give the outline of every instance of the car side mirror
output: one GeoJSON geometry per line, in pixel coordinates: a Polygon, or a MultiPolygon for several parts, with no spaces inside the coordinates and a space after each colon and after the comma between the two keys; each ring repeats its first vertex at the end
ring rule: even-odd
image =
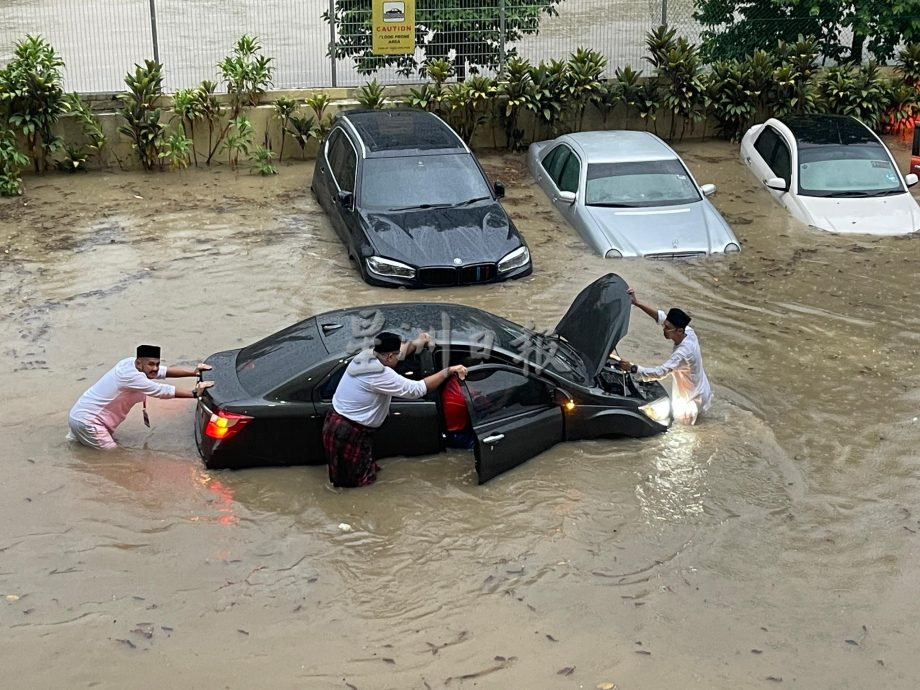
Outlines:
{"type": "Polygon", "coordinates": [[[353,210],[354,202],[354,198],[353,193],[345,190],[340,190],[338,193],[338,197],[339,201],[344,209],[349,210],[353,210]]]}
{"type": "Polygon", "coordinates": [[[780,191],[788,191],[788,186],[786,180],[782,178],[778,177],[768,178],[765,182],[765,184],[768,188],[780,191]]]}
{"type": "Polygon", "coordinates": [[[576,199],[576,195],[574,192],[566,191],[561,191],[558,195],[558,199],[562,202],[572,205],[576,199]]]}
{"type": "Polygon", "coordinates": [[[716,189],[716,185],[709,183],[710,184],[705,184],[700,187],[700,191],[702,192],[704,196],[710,196],[715,193],[716,189]]]}
{"type": "Polygon", "coordinates": [[[496,197],[500,199],[505,196],[505,188],[504,184],[500,181],[496,180],[493,186],[496,197]]]}
{"type": "Polygon", "coordinates": [[[911,187],[917,184],[920,179],[917,174],[910,173],[905,176],[905,182],[908,187],[911,187]]]}

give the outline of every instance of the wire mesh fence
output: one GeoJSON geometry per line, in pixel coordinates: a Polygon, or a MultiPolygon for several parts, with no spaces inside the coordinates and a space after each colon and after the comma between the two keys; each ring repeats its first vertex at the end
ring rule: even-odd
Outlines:
{"type": "MultiPolygon", "coordinates": [[[[50,42],[65,61],[65,88],[83,93],[123,91],[125,74],[147,58],[163,63],[167,91],[197,86],[204,78],[219,82],[218,62],[230,54],[237,39],[244,34],[259,37],[263,55],[273,57],[273,86],[278,89],[361,85],[375,77],[381,85],[419,82],[425,58],[447,57],[460,75],[471,72],[495,73],[510,55],[518,54],[532,62],[566,58],[577,48],[595,49],[608,58],[608,74],[628,63],[638,70],[647,67],[645,37],[649,30],[665,23],[692,42],[699,43],[704,30],[694,17],[695,0],[416,0],[416,49],[412,55],[386,59],[371,54],[371,0],[93,0],[17,0],[0,4],[0,66],[10,59],[16,42],[27,34],[40,35],[50,42]],[[332,24],[323,15],[337,19],[332,24]]],[[[748,38],[767,27],[784,20],[785,33],[794,37],[805,18],[786,17],[740,27],[748,38]]]]}

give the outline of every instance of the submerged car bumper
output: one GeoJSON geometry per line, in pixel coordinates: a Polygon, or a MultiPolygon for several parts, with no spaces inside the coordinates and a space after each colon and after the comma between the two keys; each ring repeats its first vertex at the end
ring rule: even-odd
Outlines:
{"type": "Polygon", "coordinates": [[[417,267],[413,278],[380,275],[370,270],[365,270],[365,281],[372,285],[384,287],[426,288],[463,286],[494,283],[524,277],[531,274],[533,269],[532,262],[528,261],[524,266],[504,272],[499,272],[497,263],[483,263],[460,266],[437,266],[417,267]]]}

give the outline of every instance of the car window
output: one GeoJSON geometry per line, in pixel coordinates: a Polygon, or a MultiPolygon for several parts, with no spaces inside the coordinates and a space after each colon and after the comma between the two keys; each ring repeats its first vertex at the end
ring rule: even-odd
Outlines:
{"type": "Polygon", "coordinates": [[[545,163],[544,167],[550,177],[558,188],[562,171],[565,164],[572,153],[570,149],[564,145],[558,145],[545,160],[544,158],[545,163]]]}
{"type": "Polygon", "coordinates": [[[765,126],[755,141],[754,148],[756,149],[768,166],[772,167],[773,156],[776,144],[779,140],[779,136],[775,130],[769,126],[765,126]]]}
{"type": "Polygon", "coordinates": [[[472,371],[465,382],[473,409],[472,420],[474,424],[515,416],[523,412],[552,405],[552,386],[543,380],[505,369],[497,369],[478,372],[472,371]]]}
{"type": "Polygon", "coordinates": [[[774,151],[772,164],[770,166],[774,174],[786,181],[787,185],[791,183],[791,157],[789,148],[784,140],[778,138],[774,151]]]}
{"type": "Polygon", "coordinates": [[[330,136],[327,148],[329,166],[336,183],[341,190],[353,192],[355,177],[357,156],[354,148],[347,136],[341,129],[336,129],[330,136]]]}
{"type": "Polygon", "coordinates": [[[802,146],[799,151],[799,193],[805,196],[872,196],[906,192],[886,150],[876,142],[863,144],[802,146]]]}
{"type": "Polygon", "coordinates": [[[577,192],[579,182],[580,168],[580,162],[578,158],[574,153],[570,153],[566,160],[561,172],[558,184],[560,191],[577,192]]]}
{"type": "Polygon", "coordinates": [[[641,207],[676,205],[696,202],[701,198],[698,189],[687,171],[678,159],[668,160],[589,164],[586,175],[585,204],[590,206],[641,207]]]}
{"type": "Polygon", "coordinates": [[[362,173],[360,196],[362,207],[373,209],[405,209],[426,206],[454,205],[475,200],[492,200],[491,190],[481,170],[470,153],[370,158],[365,160],[362,173]]]}
{"type": "Polygon", "coordinates": [[[319,386],[319,399],[328,402],[332,400],[332,396],[335,395],[335,389],[339,387],[339,383],[345,374],[345,370],[349,362],[345,362],[334,369],[319,386]]]}

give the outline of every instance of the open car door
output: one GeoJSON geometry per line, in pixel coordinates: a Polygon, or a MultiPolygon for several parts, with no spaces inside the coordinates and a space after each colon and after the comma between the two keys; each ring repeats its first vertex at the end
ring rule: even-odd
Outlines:
{"type": "Polygon", "coordinates": [[[475,439],[475,463],[479,484],[515,467],[564,439],[563,413],[560,406],[554,403],[554,386],[546,380],[513,367],[502,365],[483,365],[471,368],[463,385],[475,439]]]}

